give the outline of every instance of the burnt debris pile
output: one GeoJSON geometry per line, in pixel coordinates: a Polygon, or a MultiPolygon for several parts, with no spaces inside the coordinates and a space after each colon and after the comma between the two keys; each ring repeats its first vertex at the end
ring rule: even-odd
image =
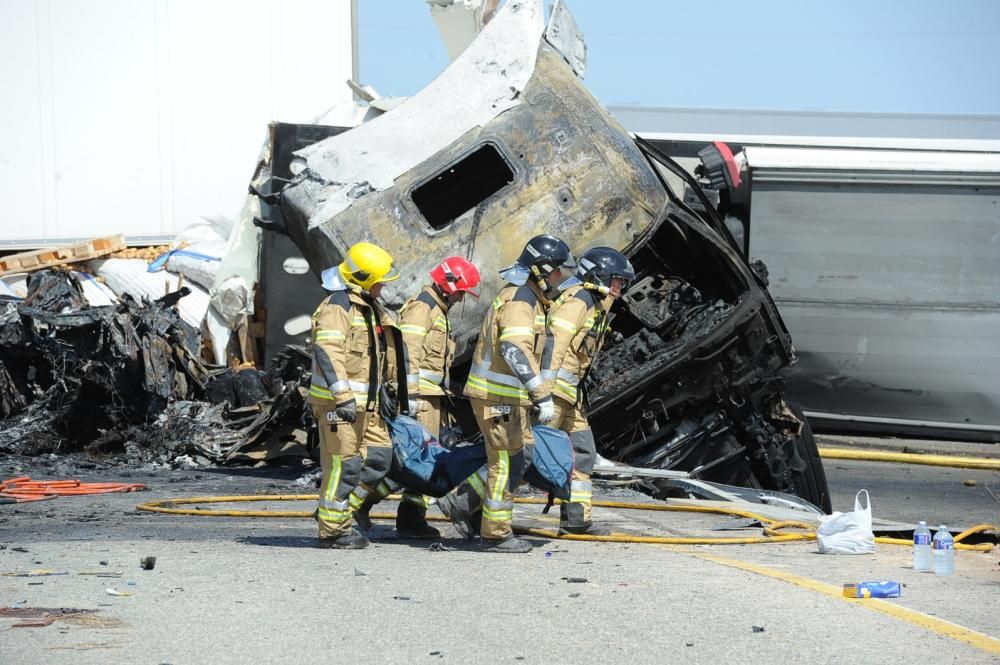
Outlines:
{"type": "Polygon", "coordinates": [[[92,456],[138,462],[168,462],[185,455],[207,462],[243,461],[268,457],[270,451],[288,449],[282,444],[302,422],[303,400],[299,387],[303,372],[308,371],[308,357],[290,346],[275,359],[269,372],[213,366],[199,359],[200,333],[181,319],[175,306],[188,292],[185,287],[152,301],[123,295],[115,305],[89,307],[78,284],[67,272],[47,270],[31,274],[25,299],[0,299],[0,451],[28,455],[84,451],[92,456]]]}

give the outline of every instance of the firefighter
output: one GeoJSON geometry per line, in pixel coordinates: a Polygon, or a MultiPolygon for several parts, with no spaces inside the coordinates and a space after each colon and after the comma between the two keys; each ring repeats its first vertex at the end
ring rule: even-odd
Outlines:
{"type": "Polygon", "coordinates": [[[454,349],[448,313],[452,306],[462,301],[466,293],[478,298],[477,288],[480,282],[479,271],[473,263],[461,257],[449,257],[431,271],[431,284],[424,287],[419,294],[405,303],[400,315],[399,326],[407,349],[409,365],[407,374],[408,410],[435,438],[439,438],[442,423],[444,397],[449,394],[449,369],[453,359],[454,349]]]}
{"type": "Polygon", "coordinates": [[[531,408],[537,409],[537,420],[542,424],[551,422],[556,413],[550,386],[541,376],[538,362],[545,337],[545,311],[550,302],[545,294],[562,280],[561,267],[573,260],[567,244],[552,235],[540,235],[528,242],[514,265],[502,271],[501,275],[507,282],[486,312],[464,391],[469,400],[474,416],[485,439],[487,458],[485,483],[475,473],[468,481],[482,498],[481,546],[484,551],[508,553],[525,553],[531,550],[531,544],[513,536],[511,525],[513,504],[512,493],[520,483],[525,467],[524,447],[531,442],[531,408]]]}
{"type": "MultiPolygon", "coordinates": [[[[404,411],[415,418],[436,438],[440,436],[443,400],[447,394],[448,375],[454,348],[450,335],[448,312],[454,304],[461,301],[466,293],[479,297],[475,289],[481,281],[476,265],[461,257],[449,257],[431,271],[431,284],[424,287],[419,294],[407,301],[402,308],[398,325],[405,349],[407,405],[401,405],[404,411]]],[[[403,491],[396,519],[396,530],[399,537],[428,539],[440,537],[440,532],[426,522],[427,498],[419,494],[403,491]]],[[[363,502],[355,507],[354,518],[360,528],[367,532],[371,525],[369,514],[372,507],[397,488],[396,484],[386,479],[364,498],[363,502]]]]}
{"type": "Polygon", "coordinates": [[[595,440],[586,416],[582,383],[590,366],[598,354],[608,327],[608,313],[613,302],[635,278],[634,269],[625,255],[609,247],[596,247],[583,254],[578,261],[575,276],[560,285],[561,293],[548,313],[546,332],[547,338],[541,361],[541,372],[544,379],[552,383],[555,408],[555,416],[550,425],[566,432],[573,446],[575,462],[572,476],[570,500],[560,505],[560,534],[610,535],[610,530],[594,525],[591,520],[592,490],[590,478],[596,458],[595,440]]]}
{"type": "Polygon", "coordinates": [[[352,525],[352,508],[384,481],[391,458],[391,441],[388,429],[377,408],[377,390],[384,374],[386,345],[381,331],[392,323],[377,301],[383,284],[398,278],[391,256],[383,249],[370,243],[358,243],[349,248],[342,263],[323,272],[323,287],[332,294],[320,304],[312,318],[312,378],[308,399],[320,433],[322,480],[317,513],[320,546],[341,549],[360,549],[368,546],[367,536],[352,525]]]}

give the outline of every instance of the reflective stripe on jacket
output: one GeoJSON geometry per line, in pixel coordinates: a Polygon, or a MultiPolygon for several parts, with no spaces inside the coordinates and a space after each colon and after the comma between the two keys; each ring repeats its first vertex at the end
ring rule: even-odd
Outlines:
{"type": "Polygon", "coordinates": [[[446,393],[449,370],[454,352],[454,344],[450,338],[450,327],[448,319],[448,308],[432,286],[425,286],[419,294],[406,302],[402,308],[398,325],[408,353],[408,365],[406,373],[407,389],[411,400],[417,395],[442,395],[446,393]]]}
{"type": "Polygon", "coordinates": [[[334,292],[318,306],[312,317],[312,375],[308,401],[314,404],[342,403],[354,398],[360,410],[369,408],[369,394],[376,394],[378,386],[371,388],[370,379],[374,372],[377,381],[383,380],[386,369],[383,355],[380,326],[393,325],[380,307],[352,290],[340,290],[334,292]]]}
{"type": "Polygon", "coordinates": [[[551,394],[551,386],[541,376],[538,363],[545,337],[545,302],[532,284],[521,286],[507,285],[499,293],[487,311],[480,333],[464,392],[466,396],[482,399],[495,404],[528,405],[551,394]],[[517,347],[527,359],[532,376],[525,384],[518,378],[503,357],[500,350],[501,342],[509,342],[517,347]]]}
{"type": "Polygon", "coordinates": [[[557,299],[548,313],[546,333],[546,342],[541,361],[542,377],[553,383],[553,394],[573,404],[578,402],[578,386],[598,352],[608,325],[606,311],[611,299],[599,300],[596,294],[579,284],[570,287],[557,299]]]}

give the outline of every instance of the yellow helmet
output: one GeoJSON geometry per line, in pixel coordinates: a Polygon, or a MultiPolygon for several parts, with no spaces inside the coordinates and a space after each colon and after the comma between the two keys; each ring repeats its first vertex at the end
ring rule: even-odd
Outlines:
{"type": "Polygon", "coordinates": [[[356,285],[367,291],[376,283],[392,281],[399,278],[399,273],[393,269],[393,258],[382,248],[370,243],[362,242],[354,245],[349,248],[343,262],[339,266],[340,273],[345,282],[356,285]]]}

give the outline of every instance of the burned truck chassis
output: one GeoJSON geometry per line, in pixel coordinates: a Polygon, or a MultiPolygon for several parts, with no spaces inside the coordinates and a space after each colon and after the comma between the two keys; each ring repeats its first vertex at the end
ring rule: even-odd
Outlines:
{"type": "MultiPolygon", "coordinates": [[[[698,478],[726,484],[782,491],[803,497],[829,513],[831,508],[827,484],[811,429],[801,412],[786,403],[780,369],[794,360],[789,340],[765,289],[752,287],[760,278],[722,233],[705,233],[703,222],[719,230],[722,224],[708,204],[698,213],[674,197],[675,208],[648,239],[630,253],[639,277],[614,308],[610,337],[585,382],[590,418],[600,454],[611,459],[641,467],[683,470],[698,478]]],[[[678,165],[648,154],[651,158],[688,179],[678,165]]]]}
{"type": "MultiPolygon", "coordinates": [[[[587,380],[591,401],[591,421],[602,456],[640,467],[685,470],[697,478],[725,484],[778,490],[802,496],[829,511],[829,497],[816,486],[806,456],[817,455],[809,426],[787,408],[782,396],[782,379],[758,364],[774,356],[755,316],[731,327],[714,353],[694,359],[675,370],[669,367],[673,349],[684,345],[684,341],[667,342],[645,328],[609,348],[587,380]],[[606,386],[632,386],[611,397],[606,386]]],[[[712,332],[702,318],[692,316],[687,333],[712,332]]]]}

